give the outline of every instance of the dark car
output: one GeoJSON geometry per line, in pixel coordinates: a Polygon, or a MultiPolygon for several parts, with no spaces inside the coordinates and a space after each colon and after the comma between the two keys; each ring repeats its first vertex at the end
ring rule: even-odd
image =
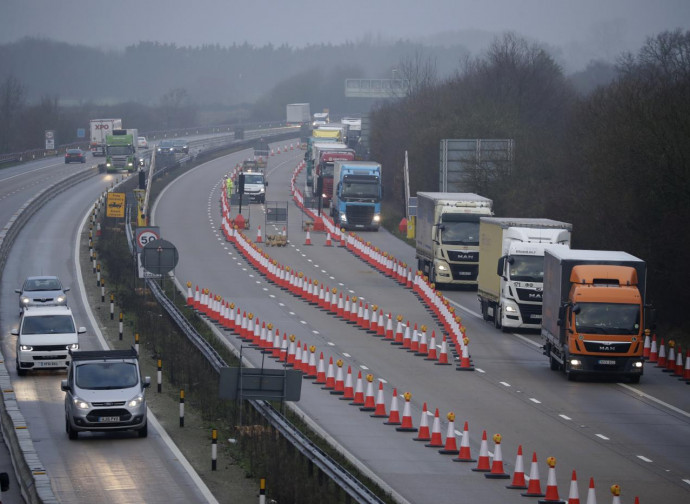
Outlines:
{"type": "Polygon", "coordinates": [[[176,153],[183,153],[188,154],[189,150],[188,144],[186,140],[180,139],[173,141],[173,146],[175,154],[176,153]]]}
{"type": "Polygon", "coordinates": [[[175,151],[174,144],[172,140],[162,140],[157,147],[157,155],[174,155],[175,151]]]}
{"type": "Polygon", "coordinates": [[[86,159],[85,153],[81,149],[77,148],[75,149],[67,149],[65,155],[65,164],[73,162],[85,163],[86,159]]]}

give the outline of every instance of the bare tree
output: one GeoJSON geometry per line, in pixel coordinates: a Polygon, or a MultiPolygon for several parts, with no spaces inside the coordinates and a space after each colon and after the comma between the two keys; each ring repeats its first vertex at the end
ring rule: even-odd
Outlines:
{"type": "Polygon", "coordinates": [[[16,149],[15,144],[15,139],[18,133],[17,123],[25,104],[26,94],[26,90],[20,81],[15,77],[10,75],[0,85],[0,152],[9,152],[16,149]]]}
{"type": "Polygon", "coordinates": [[[414,96],[436,84],[438,80],[436,58],[429,56],[425,56],[421,50],[417,49],[414,54],[403,58],[398,64],[397,71],[400,78],[408,81],[408,85],[407,92],[408,96],[414,96]]]}

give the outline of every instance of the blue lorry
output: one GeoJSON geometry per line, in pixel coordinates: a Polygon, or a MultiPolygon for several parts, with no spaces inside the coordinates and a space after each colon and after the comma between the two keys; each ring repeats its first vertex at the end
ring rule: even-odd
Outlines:
{"type": "Polygon", "coordinates": [[[335,187],[331,204],[331,215],[338,226],[345,229],[365,229],[378,230],[381,220],[381,202],[383,197],[382,176],[381,166],[378,162],[360,161],[344,161],[336,160],[334,164],[334,179],[335,187]]]}

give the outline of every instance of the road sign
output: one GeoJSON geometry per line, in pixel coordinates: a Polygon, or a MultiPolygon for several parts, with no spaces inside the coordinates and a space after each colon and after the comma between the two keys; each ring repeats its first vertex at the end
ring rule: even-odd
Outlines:
{"type": "Polygon", "coordinates": [[[153,227],[140,227],[136,228],[136,240],[137,252],[141,252],[142,249],[151,241],[160,239],[160,230],[158,226],[153,227]]]}
{"type": "Polygon", "coordinates": [[[109,192],[107,196],[107,208],[106,217],[116,217],[123,218],[125,215],[125,193],[119,193],[109,192]]]}
{"type": "Polygon", "coordinates": [[[86,134],[85,133],[85,129],[83,128],[78,128],[77,131],[77,137],[80,138],[85,138],[86,134]]]}
{"type": "Polygon", "coordinates": [[[162,239],[149,241],[144,247],[141,254],[141,262],[144,269],[153,274],[165,274],[174,269],[178,262],[179,256],[177,249],[172,243],[162,239]]]}

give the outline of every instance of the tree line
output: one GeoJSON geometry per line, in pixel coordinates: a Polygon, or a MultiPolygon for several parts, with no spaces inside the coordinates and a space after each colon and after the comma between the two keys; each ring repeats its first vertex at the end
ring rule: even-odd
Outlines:
{"type": "Polygon", "coordinates": [[[386,192],[389,211],[403,215],[402,169],[405,154],[408,150],[411,193],[439,190],[439,139],[514,138],[514,161],[510,170],[467,180],[466,192],[477,192],[492,199],[496,216],[545,217],[573,223],[572,247],[626,251],[645,260],[648,266],[648,299],[657,309],[660,326],[684,331],[689,325],[681,307],[690,303],[690,292],[683,283],[690,277],[690,262],[683,259],[690,242],[690,140],[690,32],[667,31],[647,40],[637,54],[624,54],[618,59],[613,80],[585,95],[576,92],[572,82],[544,49],[511,33],[496,39],[485,56],[467,60],[459,72],[449,79],[429,79],[434,65],[423,67],[419,60],[409,68],[420,83],[409,96],[395,102],[380,104],[372,114],[371,156],[384,164],[384,185],[401,189],[386,192]]]}

